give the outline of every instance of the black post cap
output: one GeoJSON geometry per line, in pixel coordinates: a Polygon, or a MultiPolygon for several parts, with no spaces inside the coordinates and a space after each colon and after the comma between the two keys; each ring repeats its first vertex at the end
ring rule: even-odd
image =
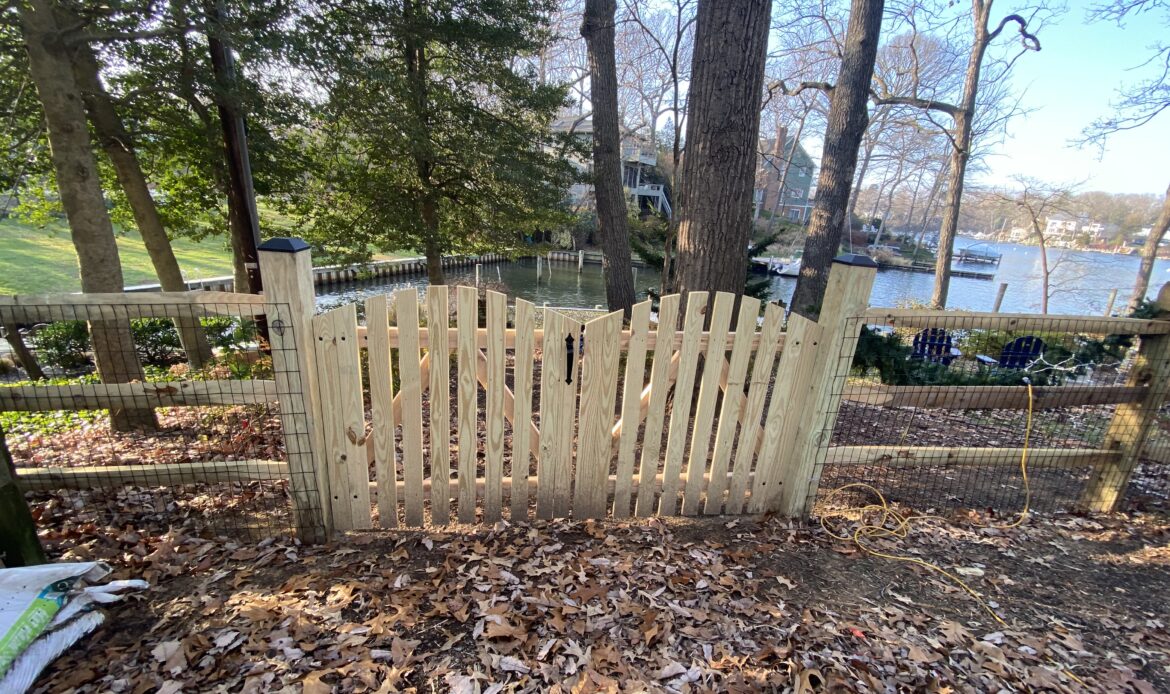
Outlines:
{"type": "Polygon", "coordinates": [[[261,251],[266,251],[286,253],[295,253],[307,250],[311,248],[307,242],[297,237],[275,237],[269,239],[261,244],[257,249],[261,251]]]}
{"type": "Polygon", "coordinates": [[[860,267],[879,267],[873,258],[861,254],[847,253],[836,256],[832,262],[846,265],[860,267]]]}

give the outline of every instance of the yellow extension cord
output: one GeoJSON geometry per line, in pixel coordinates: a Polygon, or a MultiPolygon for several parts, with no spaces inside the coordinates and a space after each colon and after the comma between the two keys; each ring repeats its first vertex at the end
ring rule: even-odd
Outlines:
{"type": "MultiPolygon", "coordinates": [[[[876,496],[879,502],[858,507],[847,508],[836,514],[822,514],[820,518],[821,527],[831,536],[842,541],[853,541],[861,550],[870,555],[917,565],[942,575],[961,588],[972,597],[1002,626],[1009,626],[980,595],[958,576],[935,564],[918,558],[887,553],[867,546],[865,541],[886,538],[904,539],[908,536],[913,522],[919,520],[933,519],[946,520],[938,516],[922,515],[904,516],[891,508],[881,491],[869,484],[858,482],[844,485],[835,489],[828,495],[828,500],[844,491],[852,489],[864,489],[876,496]],[[852,534],[839,534],[830,529],[827,519],[830,515],[850,515],[857,514],[860,523],[852,534]],[[867,521],[866,516],[877,514],[876,520],[867,521]]],[[[1025,490],[1024,506],[1016,520],[1006,525],[986,526],[1001,529],[1008,529],[1020,526],[1029,516],[1031,493],[1027,469],[1027,460],[1033,416],[1033,395],[1032,384],[1027,382],[1028,406],[1024,441],[1020,462],[1020,467],[1025,490]]]]}
{"type": "MultiPolygon", "coordinates": [[[[830,536],[843,541],[852,540],[865,554],[917,565],[944,576],[976,600],[997,623],[1005,627],[1010,627],[973,588],[959,577],[936,564],[914,557],[891,554],[866,546],[865,540],[891,537],[902,539],[908,537],[912,521],[930,519],[947,520],[941,517],[928,515],[904,516],[892,509],[883,494],[874,486],[864,483],[852,483],[834,489],[829,495],[829,499],[841,492],[854,488],[867,490],[877,497],[879,503],[844,509],[839,515],[856,513],[861,521],[858,527],[851,535],[839,535],[829,528],[824,514],[820,519],[821,526],[830,536]],[[866,522],[865,516],[878,513],[876,522],[866,522]],[[892,527],[886,526],[892,522],[892,527]]],[[[1021,454],[1020,468],[1025,490],[1024,505],[1017,518],[1011,523],[989,527],[1008,529],[1020,526],[1027,519],[1030,510],[1031,492],[1027,469],[1027,460],[1033,421],[1033,391],[1030,381],[1026,381],[1028,397],[1028,406],[1024,442],[1021,454]]],[[[1050,658],[1049,660],[1071,679],[1087,688],[1088,684],[1069,669],[1050,658]]]]}

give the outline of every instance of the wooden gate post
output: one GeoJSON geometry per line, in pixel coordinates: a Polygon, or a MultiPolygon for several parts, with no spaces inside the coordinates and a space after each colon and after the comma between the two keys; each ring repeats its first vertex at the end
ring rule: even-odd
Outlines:
{"type": "MultiPolygon", "coordinates": [[[[1170,386],[1170,335],[1143,335],[1140,339],[1139,352],[1125,385],[1147,387],[1147,395],[1141,402],[1116,404],[1114,415],[1106,432],[1102,448],[1118,452],[1118,457],[1096,464],[1082,494],[1079,505],[1085,510],[1093,512],[1110,512],[1124,493],[1146,443],[1158,411],[1165,402],[1170,386]]],[[[1157,319],[1170,319],[1170,282],[1161,288],[1156,302],[1158,309],[1157,319]]]]}
{"type": "Polygon", "coordinates": [[[281,417],[288,459],[290,486],[298,535],[306,542],[322,542],[328,538],[333,529],[328,480],[322,460],[324,446],[321,438],[318,388],[311,321],[315,311],[315,293],[309,244],[298,238],[272,238],[259,246],[261,273],[264,278],[264,291],[272,352],[274,376],[279,396],[281,417]]]}
{"type": "Polygon", "coordinates": [[[799,379],[803,381],[790,402],[773,404],[788,408],[785,417],[799,417],[795,426],[784,426],[789,441],[782,442],[779,450],[782,457],[775,469],[779,471],[779,487],[768,508],[787,516],[807,516],[815,499],[832,432],[838,413],[844,381],[853,358],[862,324],[858,319],[868,306],[877,266],[870,257],[846,253],[833,261],[818,323],[821,329],[820,340],[802,340],[797,348],[801,350],[816,349],[815,359],[798,358],[789,363],[812,364],[806,381],[801,373],[779,373],[778,378],[799,379]]]}

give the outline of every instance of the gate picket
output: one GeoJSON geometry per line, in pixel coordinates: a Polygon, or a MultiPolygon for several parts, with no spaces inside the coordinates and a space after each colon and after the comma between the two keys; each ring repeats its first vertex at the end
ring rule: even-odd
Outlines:
{"type": "Polygon", "coordinates": [[[405,510],[406,524],[412,526],[424,525],[424,483],[422,447],[423,439],[418,297],[416,290],[412,288],[396,291],[394,295],[399,344],[398,348],[400,385],[402,401],[402,434],[405,510]]]}
{"type": "Polygon", "coordinates": [[[682,464],[689,428],[690,414],[708,294],[704,292],[692,292],[688,296],[678,371],[668,432],[666,457],[663,469],[662,495],[659,500],[658,515],[674,515],[678,509],[678,490],[682,464]]]}
{"type": "Polygon", "coordinates": [[[569,516],[573,438],[579,359],[577,354],[580,337],[580,324],[553,310],[545,309],[543,357],[541,384],[541,399],[540,456],[538,460],[537,517],[544,519],[569,516]]]}
{"type": "Polygon", "coordinates": [[[361,384],[362,380],[357,335],[356,305],[348,304],[313,318],[313,329],[317,339],[315,343],[327,458],[328,471],[335,528],[341,530],[366,529],[372,526],[369,491],[369,481],[365,450],[365,423],[361,384]]]}
{"type": "Polygon", "coordinates": [[[484,522],[493,523],[501,518],[504,440],[505,350],[505,333],[507,318],[507,296],[489,290],[486,294],[487,341],[486,358],[487,363],[486,396],[485,483],[484,492],[484,522]]]}
{"type": "Polygon", "coordinates": [[[621,413],[623,424],[619,442],[613,514],[615,518],[627,518],[631,512],[631,493],[635,446],[639,427],[635,425],[641,405],[641,394],[643,389],[646,363],[647,336],[652,305],[649,300],[634,306],[631,313],[630,330],[630,339],[627,353],[621,413]],[[631,426],[625,426],[624,422],[629,422],[631,426]]]}
{"type": "Polygon", "coordinates": [[[533,372],[535,340],[534,327],[534,304],[517,298],[515,305],[515,329],[516,333],[514,367],[514,410],[510,482],[510,493],[511,517],[513,521],[528,518],[529,509],[528,482],[530,467],[530,452],[532,411],[533,372]]]}
{"type": "Polygon", "coordinates": [[[697,515],[699,508],[700,496],[703,491],[703,480],[709,458],[711,432],[720,388],[719,381],[725,359],[725,343],[736,296],[721,291],[716,295],[710,322],[708,342],[703,364],[703,374],[692,429],[690,452],[686,470],[687,474],[682,509],[683,515],[697,515]]]}
{"type": "Polygon", "coordinates": [[[449,399],[450,375],[450,349],[447,329],[449,325],[448,287],[444,285],[429,286],[426,294],[428,331],[429,385],[428,389],[430,408],[429,429],[430,475],[432,482],[430,498],[432,523],[447,524],[450,520],[451,495],[450,490],[450,439],[451,419],[449,399]]]}
{"type": "Polygon", "coordinates": [[[732,470],[732,478],[725,510],[729,515],[742,513],[752,465],[760,430],[759,424],[763,417],[765,403],[770,385],[773,366],[783,332],[784,310],[779,305],[769,303],[765,309],[764,321],[760,331],[760,338],[750,379],[750,384],[741,419],[744,424],[741,429],[732,470]]]}
{"type": "MultiPolygon", "coordinates": [[[[744,382],[752,352],[751,344],[755,333],[755,324],[759,315],[760,301],[751,297],[743,296],[741,303],[731,358],[729,363],[722,407],[719,414],[714,452],[712,456],[710,477],[703,514],[718,514],[723,507],[723,495],[728,486],[727,474],[731,456],[731,449],[745,401],[744,382]]],[[[749,426],[755,427],[755,423],[748,421],[749,426]]]]}
{"type": "MultiPolygon", "coordinates": [[[[676,330],[681,296],[673,294],[661,297],[650,383],[650,399],[646,419],[643,446],[639,469],[639,481],[635,513],[639,517],[649,517],[654,513],[655,479],[661,459],[664,417],[669,381],[670,366],[674,356],[673,343],[676,330]]],[[[637,429],[628,422],[623,425],[623,431],[627,428],[637,429]]]]}
{"type": "Polygon", "coordinates": [[[457,351],[458,387],[457,393],[458,443],[458,518],[461,523],[473,523],[476,518],[476,456],[478,444],[477,430],[477,394],[476,365],[477,361],[476,332],[478,324],[478,296],[474,287],[458,286],[457,291],[457,324],[458,328],[457,351]]]}
{"type": "Polygon", "coordinates": [[[395,425],[393,415],[394,390],[391,365],[391,353],[389,340],[388,297],[384,295],[377,295],[366,300],[369,370],[372,411],[372,429],[375,470],[380,527],[393,528],[398,526],[397,478],[395,460],[395,425]]]}
{"type": "Polygon", "coordinates": [[[608,478],[612,449],[610,431],[613,425],[623,314],[619,311],[586,323],[582,339],[584,343],[581,358],[581,388],[573,514],[575,518],[602,518],[606,514],[608,494],[608,478]]]}

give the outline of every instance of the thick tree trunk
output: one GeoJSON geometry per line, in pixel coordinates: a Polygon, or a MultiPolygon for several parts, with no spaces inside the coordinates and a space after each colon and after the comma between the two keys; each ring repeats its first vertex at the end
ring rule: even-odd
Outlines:
{"type": "MultiPolygon", "coordinates": [[[[124,192],[163,291],[186,292],[187,286],[137,157],[132,140],[115,108],[113,101],[101,81],[98,62],[91,48],[87,45],[79,48],[74,55],[74,73],[86,104],[91,123],[102,147],[111,161],[124,192]]],[[[193,318],[179,318],[175,323],[185,354],[192,367],[201,368],[211,361],[212,354],[211,348],[198,320],[193,318]]]]}
{"type": "Polygon", "coordinates": [[[30,380],[41,380],[46,377],[36,360],[35,356],[24,341],[23,337],[19,330],[19,326],[15,323],[9,323],[4,325],[6,340],[9,344],[19,364],[25,371],[30,380]]]}
{"type": "Polygon", "coordinates": [[[1170,187],[1168,187],[1161,210],[1142,249],[1140,266],[1128,307],[1130,312],[1136,309],[1147,294],[1159,245],[1170,229],[1170,187]]]}
{"type": "MultiPolygon", "coordinates": [[[[31,0],[20,5],[20,10],[31,75],[43,107],[61,201],[70,225],[72,240],[78,254],[81,283],[83,292],[121,292],[124,288],[122,270],[112,225],[105,205],[80,90],[73,75],[72,63],[61,40],[61,33],[54,16],[54,3],[49,0],[31,0]]],[[[104,383],[123,383],[143,379],[143,373],[127,321],[104,320],[90,322],[91,339],[99,374],[104,383]]],[[[158,427],[153,411],[111,408],[111,427],[117,431],[158,427]]]]}
{"type": "Polygon", "coordinates": [[[831,93],[830,108],[815,203],[804,248],[801,271],[792,300],[792,310],[811,319],[817,319],[823,301],[831,262],[839,249],[859,148],[868,120],[867,102],[876,56],[885,0],[852,0],[840,71],[837,82],[831,93]]]}
{"type": "Polygon", "coordinates": [[[37,536],[35,523],[23,494],[16,482],[16,474],[13,462],[4,440],[3,431],[0,429],[0,562],[7,567],[20,567],[46,563],[47,558],[37,536]]]}
{"type": "Polygon", "coordinates": [[[700,0],[697,10],[692,75],[688,97],[686,152],[680,168],[679,225],[675,275],[679,292],[702,291],[724,291],[742,295],[745,287],[760,121],[760,103],[766,57],[771,0],[700,0]]]}
{"type": "Polygon", "coordinates": [[[622,310],[628,318],[635,300],[632,276],[629,236],[629,223],[622,178],[615,54],[615,0],[585,0],[584,17],[580,32],[587,44],[590,70],[590,97],[593,108],[593,172],[599,235],[602,243],[607,302],[610,311],[622,310]]]}

